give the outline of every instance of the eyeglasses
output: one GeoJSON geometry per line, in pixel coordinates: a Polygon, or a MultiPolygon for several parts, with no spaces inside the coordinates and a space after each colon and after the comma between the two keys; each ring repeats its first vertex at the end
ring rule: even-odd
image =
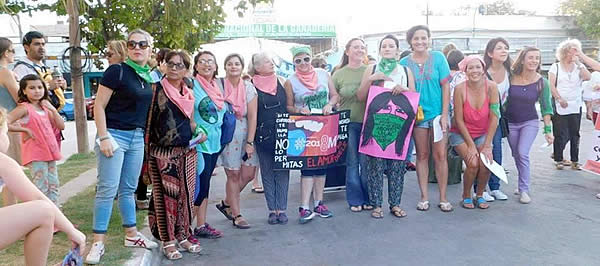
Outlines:
{"type": "Polygon", "coordinates": [[[105,55],[107,58],[112,57],[114,54],[111,52],[106,52],[105,55]]]}
{"type": "Polygon", "coordinates": [[[138,42],[131,40],[127,42],[127,48],[131,50],[133,50],[137,47],[136,46],[143,50],[143,49],[147,49],[149,46],[149,45],[148,41],[140,41],[138,42]]]}
{"type": "Polygon", "coordinates": [[[294,63],[297,64],[301,64],[302,62],[306,63],[310,63],[311,59],[311,58],[307,56],[307,57],[302,58],[298,58],[294,60],[294,63]]]}
{"type": "Polygon", "coordinates": [[[198,62],[198,64],[208,65],[212,65],[216,62],[212,59],[207,59],[209,60],[203,59],[199,59],[198,62]]]}
{"type": "Polygon", "coordinates": [[[177,70],[181,70],[185,68],[185,65],[183,63],[179,63],[167,62],[166,64],[167,68],[171,69],[175,68],[177,70]]]}

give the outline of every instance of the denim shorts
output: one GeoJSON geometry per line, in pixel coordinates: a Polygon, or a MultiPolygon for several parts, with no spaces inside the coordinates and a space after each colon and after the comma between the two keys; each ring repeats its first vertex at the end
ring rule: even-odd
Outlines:
{"type": "Polygon", "coordinates": [[[430,129],[428,128],[433,128],[433,120],[435,119],[430,119],[430,120],[419,122],[415,124],[416,127],[421,128],[430,129]]]}
{"type": "MultiPolygon", "coordinates": [[[[450,132],[449,137],[449,142],[450,146],[457,146],[465,142],[464,138],[463,138],[462,134],[458,133],[450,132]]],[[[476,146],[478,147],[484,143],[487,133],[478,137],[473,140],[476,146]]]]}

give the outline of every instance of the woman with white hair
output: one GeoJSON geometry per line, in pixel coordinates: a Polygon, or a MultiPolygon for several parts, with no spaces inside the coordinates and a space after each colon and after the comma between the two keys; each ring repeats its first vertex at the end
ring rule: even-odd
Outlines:
{"type": "Polygon", "coordinates": [[[575,170],[581,170],[581,166],[578,161],[579,152],[580,126],[582,107],[583,102],[582,95],[582,81],[590,79],[590,73],[583,64],[580,63],[579,58],[581,51],[581,43],[575,39],[561,42],[556,51],[556,57],[559,62],[555,63],[551,66],[548,74],[552,93],[556,107],[555,115],[553,116],[554,134],[555,139],[554,146],[554,158],[556,169],[563,170],[563,152],[567,142],[570,142],[571,168],[575,170]]]}
{"type": "Polygon", "coordinates": [[[287,112],[286,107],[287,100],[285,90],[283,85],[285,82],[282,78],[276,75],[273,60],[267,53],[262,52],[253,55],[248,66],[248,72],[252,77],[252,83],[257,90],[257,115],[252,117],[247,118],[250,119],[255,118],[256,129],[254,141],[248,141],[247,146],[255,147],[258,157],[267,205],[269,211],[268,220],[268,224],[288,224],[288,218],[286,214],[289,182],[289,170],[274,170],[273,160],[275,143],[275,122],[277,113],[283,113],[287,112]]]}

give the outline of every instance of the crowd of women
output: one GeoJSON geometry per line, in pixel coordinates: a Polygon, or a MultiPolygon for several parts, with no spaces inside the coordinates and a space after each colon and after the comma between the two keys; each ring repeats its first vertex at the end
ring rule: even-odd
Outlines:
{"type": "MultiPolygon", "coordinates": [[[[590,73],[581,62],[599,71],[600,64],[582,53],[580,43],[574,39],[560,43],[556,53],[558,62],[551,67],[548,80],[540,75],[541,53],[536,47],[524,47],[513,62],[509,55],[510,45],[503,37],[489,40],[483,55],[464,55],[456,49],[445,49],[444,53],[430,50],[431,32],[426,26],[419,25],[408,30],[406,36],[411,51],[400,54],[398,38],[388,34],[379,43],[379,61],[371,63],[367,56],[365,42],[359,38],[353,38],[346,44],[342,61],[332,73],[311,66],[313,54],[308,46],[291,48],[295,73],[286,79],[276,75],[274,63],[268,52],[260,52],[247,59],[233,52],[223,60],[224,77],[219,77],[218,68],[220,61],[209,51],[201,51],[192,58],[186,51],[163,49],[159,52],[155,70],[148,66],[152,56],[152,36],[140,29],[130,32],[126,41],[111,41],[106,54],[111,64],[105,72],[98,88],[94,110],[97,133],[98,181],[93,216],[93,244],[86,258],[87,263],[98,264],[105,251],[104,242],[112,211],[113,201],[117,196],[127,247],[156,248],[158,244],[137,231],[135,193],[140,201],[146,196],[145,183],[152,184],[148,215],[151,232],[162,244],[163,253],[170,260],[182,258],[182,252],[199,253],[202,249],[198,238],[218,238],[224,235],[207,222],[207,211],[211,180],[216,167],[223,166],[227,177],[225,198],[216,206],[237,228],[246,229],[252,225],[241,215],[240,194],[260,167],[268,211],[267,224],[287,224],[289,171],[273,169],[275,119],[278,113],[329,114],[337,110],[350,110],[349,138],[346,160],[346,199],[352,213],[370,209],[372,218],[383,219],[383,180],[387,175],[389,212],[400,219],[408,214],[401,206],[405,172],[413,166],[410,161],[379,158],[359,153],[367,98],[372,85],[387,87],[390,97],[409,91],[418,92],[420,96],[409,154],[416,148],[416,172],[421,193],[416,205],[418,211],[427,211],[430,207],[428,188],[429,161],[432,157],[439,190],[439,210],[450,213],[454,207],[447,199],[448,169],[448,152],[461,157],[466,165],[461,206],[467,209],[488,209],[490,201],[509,198],[500,190],[499,179],[485,167],[479,156],[502,164],[502,139],[507,137],[518,172],[518,195],[521,203],[530,203],[530,150],[541,126],[535,103],[540,103],[544,137],[548,144],[554,144],[553,157],[559,170],[567,163],[572,169],[582,169],[578,159],[579,130],[582,111],[581,82],[590,78],[590,73]],[[571,161],[563,160],[563,150],[570,141],[571,161]],[[433,140],[433,130],[438,127],[444,132],[441,140],[433,140]]],[[[9,129],[18,131],[13,122],[26,116],[44,129],[64,126],[53,109],[44,100],[44,82],[31,78],[21,83],[18,102],[23,103],[8,116],[9,129]],[[44,120],[42,111],[52,120],[44,120]]],[[[328,218],[334,214],[323,202],[326,170],[302,170],[301,177],[298,221],[303,224],[317,217],[328,218]]],[[[61,229],[66,229],[74,242],[83,245],[78,231],[54,208],[47,206],[61,229]]],[[[383,106],[387,112],[406,113],[391,98],[383,106]]],[[[587,118],[594,120],[597,114],[588,113],[587,118]]],[[[594,102],[586,102],[591,113],[594,102]]],[[[5,178],[9,189],[15,185],[5,178]]],[[[45,150],[50,157],[55,148],[45,150]]],[[[9,51],[0,52],[3,58],[9,51]]]]}

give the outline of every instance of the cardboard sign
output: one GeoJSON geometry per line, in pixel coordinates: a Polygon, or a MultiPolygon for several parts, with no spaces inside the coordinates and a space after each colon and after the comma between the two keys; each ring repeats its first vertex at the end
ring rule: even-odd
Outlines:
{"type": "Polygon", "coordinates": [[[350,122],[350,111],[346,110],[329,115],[306,115],[290,114],[286,113],[277,115],[276,126],[274,168],[279,169],[298,170],[321,169],[343,164],[345,163],[345,153],[348,143],[348,126],[350,122]]]}

